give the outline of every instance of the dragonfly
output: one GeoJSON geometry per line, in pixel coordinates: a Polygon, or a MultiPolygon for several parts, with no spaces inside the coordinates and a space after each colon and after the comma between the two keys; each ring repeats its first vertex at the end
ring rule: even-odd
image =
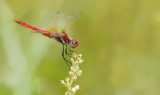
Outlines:
{"type": "MultiPolygon", "coordinates": [[[[79,11],[78,14],[73,18],[72,19],[68,24],[66,24],[64,28],[60,31],[59,32],[56,26],[57,25],[53,25],[53,26],[46,29],[45,30],[34,27],[22,21],[14,19],[13,21],[23,26],[33,30],[37,33],[39,33],[50,38],[53,38],[63,45],[62,54],[62,56],[64,60],[67,64],[69,67],[69,69],[71,64],[72,66],[72,63],[68,60],[66,59],[64,54],[65,54],[70,57],[72,57],[72,54],[75,52],[70,49],[71,48],[76,48],[79,44],[79,43],[76,38],[70,38],[68,34],[66,33],[67,29],[71,26],[74,21],[79,17],[81,13],[79,11]]],[[[56,13],[59,14],[59,12],[56,13]]]]}

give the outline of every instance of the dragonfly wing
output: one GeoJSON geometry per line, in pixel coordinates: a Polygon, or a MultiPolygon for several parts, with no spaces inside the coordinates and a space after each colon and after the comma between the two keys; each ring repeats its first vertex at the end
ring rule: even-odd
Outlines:
{"type": "MultiPolygon", "coordinates": [[[[47,30],[45,31],[50,30],[52,32],[58,31],[57,30],[57,25],[56,25],[58,20],[58,16],[59,12],[55,11],[52,11],[52,12],[47,15],[49,16],[47,16],[42,20],[42,24],[39,25],[39,28],[43,30],[47,30]]],[[[33,30],[30,32],[35,33],[35,31],[33,30]]]]}
{"type": "Polygon", "coordinates": [[[50,14],[47,18],[46,23],[45,21],[46,25],[43,25],[47,27],[41,29],[44,29],[46,31],[50,31],[54,33],[54,32],[58,32],[59,31],[64,32],[68,30],[73,23],[75,20],[76,22],[76,19],[80,16],[81,12],[75,12],[70,15],[65,14],[67,13],[58,12],[54,12],[50,14]]]}
{"type": "Polygon", "coordinates": [[[88,0],[64,0],[64,1],[60,9],[60,13],[61,12],[65,14],[65,24],[64,24],[62,28],[61,26],[61,32],[63,32],[68,31],[71,26],[76,20],[80,15],[83,8],[85,8],[84,5],[85,7],[88,2],[88,0]]]}
{"type": "Polygon", "coordinates": [[[76,12],[74,13],[70,16],[67,17],[67,21],[66,25],[62,28],[61,32],[66,32],[77,19],[81,14],[81,12],[76,12]]]}
{"type": "Polygon", "coordinates": [[[58,32],[57,28],[53,26],[54,27],[52,27],[45,29],[45,31],[49,31],[53,33],[56,32],[58,32]]]}
{"type": "MultiPolygon", "coordinates": [[[[55,11],[52,12],[43,20],[41,26],[40,24],[40,29],[47,31],[49,31],[53,33],[59,31],[57,29],[57,25],[59,12],[55,11]]],[[[34,31],[30,31],[34,33],[36,32],[34,31]]]]}

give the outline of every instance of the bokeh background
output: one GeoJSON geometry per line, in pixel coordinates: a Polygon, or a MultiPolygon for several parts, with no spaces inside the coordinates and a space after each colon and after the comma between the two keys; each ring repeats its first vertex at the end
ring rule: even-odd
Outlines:
{"type": "Polygon", "coordinates": [[[62,49],[62,45],[58,43],[53,39],[50,39],[39,34],[34,33],[30,33],[30,29],[21,26],[12,21],[14,19],[18,19],[38,27],[43,24],[43,19],[45,19],[50,12],[59,10],[68,13],[81,10],[82,14],[72,26],[68,32],[69,35],[78,39],[80,44],[75,50],[77,53],[81,53],[84,60],[80,67],[83,71],[83,75],[74,83],[80,85],[80,89],[77,93],[77,95],[160,95],[160,0],[0,0],[0,95],[64,95],[66,88],[59,81],[68,76],[68,68],[61,55],[62,49]]]}

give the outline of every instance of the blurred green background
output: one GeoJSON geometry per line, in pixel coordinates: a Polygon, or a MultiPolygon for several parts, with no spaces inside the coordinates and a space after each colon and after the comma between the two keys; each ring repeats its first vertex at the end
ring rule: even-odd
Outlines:
{"type": "Polygon", "coordinates": [[[84,60],[80,67],[83,71],[82,75],[75,84],[80,84],[80,89],[77,93],[77,95],[160,95],[160,0],[86,0],[15,0],[0,0],[0,95],[64,95],[66,88],[59,81],[68,76],[68,68],[61,55],[62,49],[62,45],[58,43],[53,39],[50,39],[39,34],[29,32],[30,30],[17,24],[11,20],[18,19],[37,27],[42,24],[43,20],[47,15],[53,11],[56,11],[60,9],[65,12],[81,11],[82,15],[78,19],[72,26],[68,34],[73,37],[77,38],[80,44],[75,50],[77,53],[81,53],[84,60]]]}

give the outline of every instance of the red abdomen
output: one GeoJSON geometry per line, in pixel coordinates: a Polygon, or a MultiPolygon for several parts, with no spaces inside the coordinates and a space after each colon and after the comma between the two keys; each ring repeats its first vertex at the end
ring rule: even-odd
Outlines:
{"type": "Polygon", "coordinates": [[[43,34],[44,35],[49,37],[52,38],[52,32],[39,29],[28,24],[19,20],[14,19],[15,22],[21,25],[36,31],[43,34]]]}
{"type": "Polygon", "coordinates": [[[14,19],[15,22],[24,26],[31,29],[36,31],[39,32],[46,32],[46,31],[39,29],[28,24],[19,20],[14,19]]]}

